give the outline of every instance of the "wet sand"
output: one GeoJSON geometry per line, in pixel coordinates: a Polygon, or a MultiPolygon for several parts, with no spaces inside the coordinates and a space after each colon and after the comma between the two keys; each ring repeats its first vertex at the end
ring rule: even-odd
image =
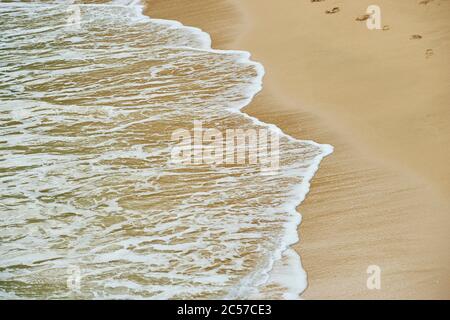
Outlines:
{"type": "Polygon", "coordinates": [[[382,15],[382,23],[386,30],[368,30],[364,21],[356,21],[365,11],[370,1],[325,1],[319,2],[285,0],[282,4],[267,0],[203,0],[199,1],[175,0],[148,0],[147,14],[154,18],[173,19],[202,29],[211,34],[214,48],[250,50],[254,59],[263,63],[266,69],[263,90],[244,111],[264,121],[275,124],[294,137],[333,145],[336,151],[324,160],[312,183],[309,196],[298,208],[304,219],[299,229],[301,241],[293,247],[299,252],[310,284],[302,296],[307,299],[426,298],[450,298],[449,220],[450,168],[446,165],[449,159],[450,81],[450,1],[436,0],[421,4],[417,1],[378,1],[382,15]],[[381,290],[370,290],[366,288],[367,269],[371,264],[381,267],[381,290]],[[338,6],[339,11],[330,15],[324,12],[338,6]]]}

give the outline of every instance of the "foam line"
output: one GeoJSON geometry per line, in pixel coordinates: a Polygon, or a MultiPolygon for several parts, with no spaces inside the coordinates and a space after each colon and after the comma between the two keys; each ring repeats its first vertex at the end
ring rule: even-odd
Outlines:
{"type": "MultiPolygon", "coordinates": [[[[301,222],[301,216],[295,208],[304,200],[310,189],[310,182],[318,168],[323,158],[333,152],[333,146],[325,144],[319,144],[313,141],[297,139],[283,132],[282,129],[273,124],[266,123],[241,111],[245,106],[249,105],[257,93],[261,91],[265,72],[262,64],[251,60],[251,54],[245,51],[213,49],[210,35],[198,28],[186,26],[177,21],[171,20],[153,19],[143,14],[144,6],[138,1],[117,0],[109,4],[80,4],[80,6],[95,7],[113,6],[131,8],[135,11],[137,21],[146,21],[186,31],[199,39],[200,47],[179,46],[175,48],[225,55],[232,55],[236,62],[251,66],[256,70],[256,76],[252,79],[250,88],[245,96],[249,97],[229,104],[225,111],[237,114],[250,120],[256,125],[265,127],[288,140],[298,142],[317,147],[321,152],[316,156],[306,172],[294,170],[289,172],[290,176],[298,175],[303,179],[290,190],[288,198],[283,207],[290,218],[284,225],[285,233],[277,248],[272,254],[270,262],[264,269],[256,270],[253,275],[242,280],[240,284],[224,297],[229,299],[249,296],[248,292],[254,292],[269,282],[282,284],[290,283],[285,277],[281,277],[271,273],[276,268],[276,264],[284,259],[298,272],[291,278],[303,283],[287,288],[292,291],[284,293],[284,298],[296,298],[306,287],[306,276],[298,256],[290,247],[299,241],[297,229],[301,222]]],[[[0,9],[6,6],[52,5],[50,4],[37,4],[10,3],[0,5],[0,9]]],[[[138,149],[131,152],[143,160],[148,156],[143,151],[138,149]]],[[[99,255],[98,259],[107,261],[112,257],[105,255],[99,255]]],[[[110,130],[124,130],[128,125],[110,130]]],[[[121,254],[130,254],[126,249],[121,254]]],[[[167,294],[160,297],[171,297],[167,294]]],[[[110,209],[114,210],[114,203],[110,209]]],[[[129,155],[124,153],[124,157],[129,155]]]]}
{"type": "MultiPolygon", "coordinates": [[[[287,134],[280,128],[275,125],[264,122],[256,118],[241,111],[246,106],[250,104],[256,94],[262,90],[262,85],[265,72],[264,66],[260,63],[251,60],[251,56],[250,52],[238,50],[227,50],[213,49],[210,35],[199,28],[190,26],[184,26],[180,21],[171,20],[153,19],[149,17],[152,22],[171,26],[175,28],[181,28],[197,34],[203,41],[203,45],[202,49],[189,47],[186,49],[204,51],[220,54],[228,54],[237,55],[241,58],[236,62],[244,62],[254,66],[257,71],[257,76],[254,82],[254,85],[250,93],[250,98],[244,100],[235,108],[227,109],[232,112],[238,112],[243,116],[251,120],[256,124],[266,126],[272,131],[281,135],[292,141],[304,142],[321,148],[322,154],[316,158],[310,169],[306,174],[301,184],[294,187],[294,191],[295,197],[285,204],[287,212],[295,213],[296,219],[291,221],[285,226],[287,230],[283,241],[280,245],[280,247],[274,254],[274,258],[268,268],[262,271],[263,276],[257,285],[263,285],[268,281],[270,272],[275,262],[282,258],[283,253],[287,251],[291,246],[299,241],[297,230],[301,222],[301,215],[296,209],[304,200],[310,189],[310,182],[317,170],[323,158],[329,155],[333,152],[333,146],[326,144],[319,144],[314,141],[297,139],[287,134]]],[[[307,287],[306,282],[300,292],[288,293],[284,296],[291,298],[299,295],[307,287]]],[[[239,295],[239,293],[231,293],[227,298],[233,298],[235,294],[239,295]]],[[[298,270],[301,275],[305,270],[298,270]]],[[[143,7],[141,7],[142,13],[143,15],[143,7]]]]}

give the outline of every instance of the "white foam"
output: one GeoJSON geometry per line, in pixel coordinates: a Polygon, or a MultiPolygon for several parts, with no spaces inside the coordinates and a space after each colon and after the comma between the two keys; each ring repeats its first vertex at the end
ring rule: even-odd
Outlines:
{"type": "MultiPolygon", "coordinates": [[[[318,144],[312,141],[298,140],[283,133],[281,129],[272,124],[264,123],[240,111],[262,88],[264,69],[262,65],[250,60],[249,52],[212,49],[210,35],[197,28],[184,26],[176,21],[152,19],[142,14],[143,7],[135,1],[113,1],[117,8],[132,8],[135,13],[132,22],[137,23],[149,22],[177,31],[182,31],[185,40],[164,46],[160,49],[175,49],[180,51],[169,54],[180,59],[197,54],[207,53],[230,57],[235,63],[252,67],[257,73],[246,86],[248,91],[236,93],[241,99],[223,99],[217,102],[219,106],[223,104],[223,110],[249,120],[255,125],[267,127],[273,132],[293,142],[316,147],[322,151],[304,168],[295,167],[282,173],[286,177],[299,177],[301,181],[289,189],[287,200],[281,205],[261,213],[262,218],[282,213],[286,215],[283,228],[284,233],[270,253],[269,263],[264,263],[240,280],[225,294],[224,298],[247,298],[264,294],[257,291],[267,283],[277,283],[286,290],[282,296],[286,298],[296,298],[306,286],[306,277],[299,258],[290,246],[298,241],[297,229],[302,217],[296,212],[296,206],[302,202],[309,190],[309,182],[316,171],[322,158],[332,152],[332,146],[318,144]]],[[[141,145],[135,145],[134,148],[109,151],[83,159],[80,164],[74,155],[40,155],[25,157],[10,155],[2,164],[3,169],[20,165],[41,168],[19,173],[18,179],[33,179],[37,176],[47,180],[40,184],[41,189],[50,189],[50,196],[58,196],[78,189],[77,181],[92,178],[89,174],[101,175],[108,172],[100,163],[125,158],[143,160],[164,155],[165,150],[150,151],[141,145]],[[76,163],[87,170],[86,172],[66,167],[71,163],[76,163]],[[49,172],[57,173],[64,172],[64,176],[48,177],[49,172]],[[46,172],[41,170],[44,165],[46,172]]],[[[71,105],[62,109],[65,118],[94,123],[102,127],[90,137],[117,134],[133,126],[147,124],[160,119],[158,113],[136,121],[132,121],[132,112],[108,107],[108,99],[98,97],[94,105],[87,108],[71,105]],[[118,122],[111,128],[107,127],[116,117],[118,122]],[[124,116],[131,119],[121,120],[124,116]]],[[[139,263],[154,263],[162,268],[170,265],[170,255],[184,254],[194,246],[198,250],[212,250],[202,239],[186,244],[153,244],[151,250],[161,250],[161,253],[148,253],[144,256],[124,248],[124,242],[95,246],[96,257],[91,262],[100,263],[127,261],[136,269],[139,263]]],[[[198,208],[201,197],[204,206],[220,200],[211,196],[218,191],[192,190],[192,196],[182,199],[177,209],[171,208],[174,219],[169,221],[158,221],[155,225],[146,227],[148,235],[128,245],[148,247],[147,242],[177,240],[165,233],[180,226],[178,222],[191,215],[195,215],[195,227],[208,226],[211,222],[208,217],[202,215],[202,208],[198,208]]],[[[27,133],[28,128],[39,127],[40,123],[30,122],[28,113],[14,111],[15,101],[2,107],[16,120],[24,123],[12,129],[5,142],[9,145],[18,145],[37,140],[47,143],[57,143],[63,141],[82,145],[81,137],[72,137],[49,135],[43,130],[34,130],[32,134],[27,133]]],[[[100,215],[95,197],[97,190],[83,190],[81,204],[74,200],[65,204],[60,203],[47,213],[78,212],[85,215],[87,220],[62,226],[55,225],[47,231],[59,235],[73,234],[88,227],[92,216],[100,215]]],[[[227,235],[220,239],[224,256],[235,259],[236,267],[241,263],[240,257],[232,252],[239,249],[234,240],[258,239],[262,237],[261,231],[238,233],[239,228],[251,227],[250,217],[242,217],[241,225],[227,224],[227,216],[223,216],[223,220],[207,232],[212,235],[225,231],[227,235]]],[[[169,285],[159,288],[155,286],[142,286],[143,290],[164,290],[157,298],[170,298],[187,290],[193,294],[205,290],[205,282],[220,287],[228,283],[222,274],[203,272],[201,281],[198,274],[192,278],[202,282],[202,287],[186,289],[184,285],[169,285]]],[[[122,170],[119,166],[117,173],[124,178],[149,187],[162,176],[161,172],[149,170],[145,171],[122,170]]],[[[171,96],[170,85],[165,85],[167,91],[161,92],[159,86],[143,89],[134,99],[157,99],[171,96]]],[[[224,195],[220,201],[232,198],[233,186],[236,182],[234,169],[223,169],[224,176],[216,181],[218,185],[225,184],[230,195],[224,195]]],[[[116,199],[105,200],[106,208],[101,209],[108,215],[112,212],[120,212],[132,217],[136,214],[116,199]]],[[[18,187],[10,183],[8,193],[12,194],[22,187],[21,192],[41,205],[42,193],[33,186],[18,187]]],[[[116,297],[140,297],[135,291],[141,288],[132,281],[119,280],[106,282],[111,287],[129,287],[129,295],[112,295],[116,297]]],[[[55,122],[63,118],[45,109],[53,106],[32,106],[32,112],[55,122]]],[[[38,257],[30,255],[21,259],[5,257],[6,261],[30,264],[37,259],[54,258],[58,255],[43,254],[38,257]]],[[[127,221],[114,224],[101,232],[105,235],[123,232],[127,221]]],[[[88,248],[96,234],[83,234],[77,241],[79,248],[88,248]]],[[[69,55],[63,54],[60,59],[91,59],[97,56],[75,52],[69,55]]],[[[158,72],[170,70],[167,66],[150,68],[151,78],[162,79],[158,72]]],[[[197,253],[195,266],[211,265],[213,261],[197,253]]],[[[51,242],[53,240],[39,238],[39,228],[34,228],[33,241],[51,242]]],[[[150,196],[165,190],[155,187],[140,196],[150,196]]],[[[87,94],[94,98],[98,86],[84,88],[87,94]]],[[[203,172],[182,175],[186,183],[203,172]]],[[[126,52],[115,52],[115,59],[133,58],[126,55],[126,52]]],[[[26,31],[16,30],[11,36],[27,36],[26,31]]],[[[166,276],[176,279],[185,277],[169,271],[166,276]]],[[[71,89],[63,89],[60,99],[71,94],[71,89]]],[[[98,141],[95,146],[107,146],[111,141],[98,141]]],[[[75,73],[91,67],[77,67],[71,70],[75,73]]],[[[183,233],[198,232],[198,229],[187,230],[176,237],[183,238],[183,233]]],[[[103,8],[105,5],[91,4],[81,6],[103,8]]],[[[96,50],[96,54],[108,54],[109,50],[96,50]]],[[[165,82],[157,80],[152,84],[164,86],[165,82]]],[[[111,296],[104,292],[96,292],[96,296],[111,296]]],[[[65,74],[66,70],[56,70],[55,75],[65,74]]],[[[36,62],[45,63],[45,58],[37,57],[36,62]]],[[[45,80],[32,80],[37,84],[45,84],[45,80]]],[[[223,209],[238,210],[224,205],[223,209]]],[[[181,173],[169,172],[173,177],[181,173]]],[[[74,43],[83,43],[76,37],[74,43]]],[[[23,212],[23,220],[29,218],[23,212]]],[[[118,88],[111,85],[110,90],[118,88]]],[[[87,257],[87,253],[79,257],[87,257]]],[[[122,99],[118,97],[116,103],[122,99]]]]}
{"type": "MultiPolygon", "coordinates": [[[[308,172],[304,173],[306,179],[300,184],[294,187],[292,199],[285,204],[286,210],[292,213],[293,219],[286,224],[286,233],[284,238],[278,249],[274,254],[272,262],[269,267],[261,271],[262,274],[257,285],[261,286],[269,281],[271,271],[275,262],[281,260],[282,256],[286,256],[286,260],[290,265],[281,270],[286,271],[295,272],[288,274],[283,274],[279,272],[272,275],[272,281],[280,283],[285,286],[288,291],[283,296],[289,299],[296,299],[307,286],[307,282],[306,274],[301,265],[299,257],[295,257],[296,253],[289,247],[298,242],[298,228],[301,222],[301,215],[296,211],[297,206],[301,204],[310,190],[310,182],[318,168],[322,159],[333,152],[333,146],[326,144],[319,144],[310,140],[299,140],[283,132],[282,129],[273,124],[264,123],[258,119],[240,111],[242,109],[250,103],[255,95],[262,90],[262,86],[265,70],[262,64],[251,60],[251,54],[245,51],[213,49],[211,46],[212,42],[210,35],[198,28],[185,26],[177,21],[154,19],[150,19],[154,22],[164,24],[168,24],[176,28],[181,28],[197,34],[203,40],[203,45],[201,49],[188,47],[194,50],[205,50],[212,53],[238,55],[239,59],[236,62],[244,62],[253,65],[256,69],[258,75],[254,82],[254,86],[249,91],[249,98],[227,110],[235,112],[239,112],[244,116],[250,119],[257,125],[264,125],[274,132],[288,138],[289,139],[308,143],[320,147],[323,153],[316,159],[313,165],[308,172]]],[[[246,288],[244,283],[243,286],[230,294],[227,298],[241,297],[249,292],[255,292],[250,288],[246,288]]]]}

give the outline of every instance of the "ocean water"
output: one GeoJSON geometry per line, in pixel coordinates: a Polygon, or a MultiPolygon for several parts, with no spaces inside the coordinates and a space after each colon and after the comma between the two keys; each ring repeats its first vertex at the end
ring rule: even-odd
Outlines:
{"type": "Polygon", "coordinates": [[[306,275],[301,266],[300,258],[289,246],[298,241],[297,229],[302,216],[294,209],[304,198],[309,189],[309,183],[323,157],[332,151],[332,147],[289,137],[275,126],[263,123],[240,112],[261,89],[264,69],[245,52],[212,50],[209,35],[196,28],[186,27],[174,21],[152,19],[143,15],[139,4],[123,2],[79,3],[74,7],[67,2],[0,2],[0,297],[4,298],[97,299],[111,298],[150,299],[200,298],[296,298],[306,288],[306,275]],[[215,128],[223,132],[231,128],[267,130],[279,140],[279,170],[272,174],[262,174],[260,164],[213,165],[172,163],[173,132],[180,129],[192,130],[194,121],[202,121],[204,128],[215,128]]]}

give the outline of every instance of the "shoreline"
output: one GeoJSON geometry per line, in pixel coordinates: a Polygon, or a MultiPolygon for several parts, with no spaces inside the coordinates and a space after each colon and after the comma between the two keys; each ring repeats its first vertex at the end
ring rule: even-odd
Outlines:
{"type": "MultiPolygon", "coordinates": [[[[176,20],[166,19],[162,19],[161,23],[172,25],[178,28],[190,29],[194,33],[199,35],[204,41],[202,50],[209,52],[224,54],[237,54],[243,62],[254,66],[258,75],[254,80],[256,86],[252,92],[251,97],[246,100],[236,108],[231,108],[227,110],[232,113],[236,113],[248,119],[256,125],[261,125],[276,133],[280,136],[288,140],[307,144],[316,147],[321,150],[321,154],[317,155],[302,178],[302,182],[294,185],[293,189],[295,197],[286,202],[286,211],[293,219],[286,224],[286,231],[283,237],[283,240],[275,251],[269,267],[261,270],[263,277],[267,279],[258,287],[263,294],[275,295],[280,298],[289,297],[294,299],[298,298],[306,286],[299,284],[292,286],[287,279],[292,278],[291,281],[306,277],[301,264],[298,265],[297,261],[300,257],[293,247],[299,240],[297,231],[301,221],[301,215],[298,211],[297,208],[305,199],[310,189],[312,179],[319,169],[321,161],[333,153],[334,147],[328,144],[320,144],[310,140],[299,139],[287,134],[279,127],[271,123],[262,121],[256,117],[243,111],[263,89],[263,80],[265,73],[264,66],[260,63],[251,59],[251,52],[239,50],[213,48],[212,43],[212,39],[209,34],[194,26],[185,25],[176,20]],[[299,270],[288,277],[281,275],[281,279],[277,277],[278,269],[292,270],[298,267],[299,270]],[[282,288],[286,289],[286,292],[282,292],[282,288]],[[297,258],[292,256],[297,254],[297,258]],[[298,288],[303,286],[303,290],[298,288]]],[[[151,17],[152,20],[158,22],[158,18],[151,17]]],[[[306,284],[306,280],[302,281],[306,284]]]]}
{"type": "MultiPolygon", "coordinates": [[[[299,253],[308,276],[308,287],[302,296],[307,299],[324,298],[444,298],[449,296],[448,275],[445,252],[447,243],[434,234],[445,236],[445,224],[440,225],[436,212],[448,212],[448,204],[441,202],[441,198],[430,185],[411,170],[402,170],[392,161],[380,156],[376,158],[359,144],[352,140],[350,134],[337,125],[332,126],[327,122],[326,109],[314,110],[304,107],[302,101],[290,96],[279,85],[285,81],[274,76],[272,71],[278,69],[280,63],[265,54],[271,44],[264,33],[256,28],[262,20],[268,1],[259,1],[260,12],[251,1],[205,0],[195,4],[183,0],[165,1],[150,1],[146,11],[153,18],[177,20],[186,25],[198,27],[210,34],[213,41],[213,48],[250,51],[255,61],[262,62],[268,72],[264,80],[263,90],[242,111],[266,123],[272,123],[279,127],[287,134],[302,140],[310,140],[335,146],[335,153],[324,159],[313,179],[311,189],[299,210],[303,217],[303,222],[300,228],[300,242],[292,247],[299,253]],[[383,290],[370,291],[366,289],[367,267],[373,264],[380,265],[383,272],[383,290]],[[434,218],[423,221],[424,213],[431,213],[434,218]]],[[[283,34],[279,29],[275,34],[283,34]]]]}

